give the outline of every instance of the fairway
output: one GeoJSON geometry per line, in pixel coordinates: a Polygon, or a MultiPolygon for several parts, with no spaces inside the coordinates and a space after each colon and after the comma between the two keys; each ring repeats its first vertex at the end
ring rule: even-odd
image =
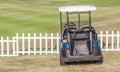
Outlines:
{"type": "Polygon", "coordinates": [[[59,63],[59,55],[54,54],[52,55],[38,55],[34,56],[34,55],[29,56],[25,56],[11,57],[0,57],[0,72],[118,72],[120,71],[119,67],[120,69],[120,61],[119,63],[120,59],[120,52],[103,52],[104,60],[103,64],[102,65],[98,65],[93,63],[94,64],[90,63],[92,64],[77,63],[79,64],[75,63],[71,64],[72,65],[64,66],[60,66],[59,63]]]}
{"type": "Polygon", "coordinates": [[[92,23],[94,27],[95,27],[98,32],[102,30],[104,31],[109,30],[113,30],[115,31],[120,30],[119,26],[119,21],[120,19],[118,19],[120,14],[120,4],[119,0],[114,1],[114,0],[107,1],[107,0],[87,0],[86,1],[84,0],[78,1],[80,0],[73,1],[75,0],[65,0],[67,1],[61,0],[47,0],[43,1],[39,0],[4,0],[5,1],[0,1],[0,35],[7,36],[12,36],[16,34],[17,33],[59,33],[59,13],[58,8],[62,6],[68,5],[85,4],[93,5],[97,6],[97,10],[93,12],[92,17],[92,23]],[[116,22],[113,22],[112,19],[117,20],[116,22]],[[97,25],[96,23],[97,21],[97,25]]]}

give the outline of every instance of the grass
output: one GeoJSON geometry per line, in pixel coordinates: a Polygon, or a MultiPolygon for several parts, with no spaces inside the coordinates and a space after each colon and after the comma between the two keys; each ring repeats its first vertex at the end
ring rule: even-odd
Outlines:
{"type": "MultiPolygon", "coordinates": [[[[86,4],[94,5],[97,7],[97,11],[94,11],[92,15],[92,23],[98,32],[102,30],[104,31],[108,30],[109,31],[115,30],[114,31],[120,30],[120,24],[119,26],[120,21],[120,17],[119,19],[120,13],[120,0],[76,0],[0,0],[0,36],[11,36],[15,35],[15,33],[39,33],[58,33],[59,31],[59,16],[58,7],[67,5],[86,4]]],[[[44,72],[88,72],[119,72],[120,64],[120,58],[119,56],[120,52],[103,52],[104,59],[104,63],[102,65],[90,64],[76,64],[65,66],[67,67],[61,66],[59,64],[59,55],[35,55],[37,56],[32,55],[28,56],[10,57],[0,57],[0,72],[44,72]]]]}
{"type": "Polygon", "coordinates": [[[34,55],[29,56],[25,56],[11,57],[0,57],[0,72],[34,72],[32,71],[39,72],[119,72],[120,70],[119,71],[120,66],[119,68],[120,62],[119,63],[120,59],[119,55],[120,53],[120,52],[103,52],[104,60],[104,61],[102,65],[92,64],[74,63],[70,65],[66,66],[60,66],[59,63],[59,55],[54,54],[52,55],[38,55],[34,56],[34,55]]]}
{"type": "Polygon", "coordinates": [[[106,30],[105,28],[108,27],[107,30],[111,30],[112,25],[113,26],[118,27],[117,29],[114,28],[113,30],[119,30],[119,23],[110,23],[112,22],[111,19],[114,19],[119,18],[120,12],[120,4],[119,0],[113,1],[115,0],[108,0],[110,1],[104,0],[75,0],[77,1],[71,0],[47,0],[43,1],[39,0],[5,0],[0,0],[0,35],[7,36],[11,36],[15,35],[15,33],[49,33],[58,33],[59,31],[59,16],[58,7],[66,5],[81,4],[88,4],[97,6],[98,11],[94,11],[92,19],[93,21],[93,27],[94,25],[97,30],[97,31],[104,30],[104,31],[106,30]],[[100,24],[99,27],[96,24],[95,26],[95,22],[101,22],[105,20],[110,20],[110,22],[106,23],[110,25],[110,27],[107,26],[105,27],[104,24],[100,24]]]}

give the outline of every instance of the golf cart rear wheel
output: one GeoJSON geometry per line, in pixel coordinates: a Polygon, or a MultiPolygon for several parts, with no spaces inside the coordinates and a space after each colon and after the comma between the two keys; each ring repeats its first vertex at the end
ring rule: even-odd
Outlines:
{"type": "Polygon", "coordinates": [[[94,63],[98,64],[102,64],[103,62],[103,60],[99,60],[101,61],[97,61],[94,63]]]}
{"type": "Polygon", "coordinates": [[[67,65],[65,61],[64,63],[64,60],[61,54],[60,57],[60,65],[65,66],[67,65]]]}

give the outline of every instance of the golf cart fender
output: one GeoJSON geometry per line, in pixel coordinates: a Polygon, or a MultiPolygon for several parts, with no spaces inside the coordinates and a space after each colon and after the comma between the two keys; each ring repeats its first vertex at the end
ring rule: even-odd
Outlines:
{"type": "Polygon", "coordinates": [[[98,44],[99,46],[95,48],[93,46],[94,51],[94,55],[98,56],[102,54],[101,51],[100,40],[98,40],[98,44]]]}

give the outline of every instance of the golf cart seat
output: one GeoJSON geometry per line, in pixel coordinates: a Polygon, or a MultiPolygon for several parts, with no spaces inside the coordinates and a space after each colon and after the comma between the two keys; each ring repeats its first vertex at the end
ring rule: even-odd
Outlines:
{"type": "Polygon", "coordinates": [[[70,50],[73,52],[70,52],[74,54],[72,55],[88,55],[89,53],[89,41],[90,43],[88,35],[83,31],[80,31],[76,32],[76,33],[72,39],[72,44],[73,48],[72,46],[73,50],[70,50]]]}
{"type": "Polygon", "coordinates": [[[91,30],[89,26],[85,26],[80,29],[83,31],[84,31],[89,34],[91,31],[92,33],[92,39],[97,39],[97,34],[94,27],[91,26],[91,30]]]}
{"type": "Polygon", "coordinates": [[[63,38],[67,38],[67,33],[71,33],[75,32],[77,28],[76,27],[74,23],[70,22],[69,28],[67,25],[69,24],[65,24],[64,29],[65,27],[63,34],[62,33],[63,37],[63,38]]]}
{"type": "MultiPolygon", "coordinates": [[[[89,26],[85,26],[80,29],[83,31],[90,31],[90,27],[89,26]]],[[[94,27],[91,26],[91,30],[94,31],[95,31],[94,27]]]]}

